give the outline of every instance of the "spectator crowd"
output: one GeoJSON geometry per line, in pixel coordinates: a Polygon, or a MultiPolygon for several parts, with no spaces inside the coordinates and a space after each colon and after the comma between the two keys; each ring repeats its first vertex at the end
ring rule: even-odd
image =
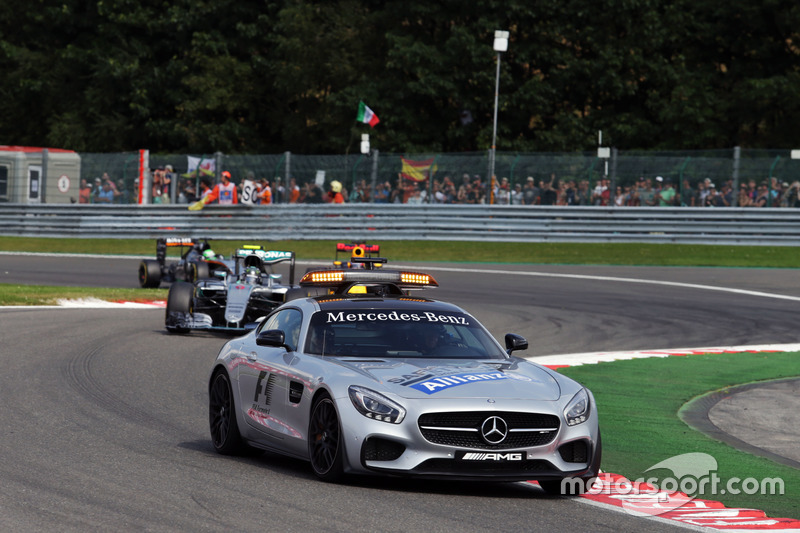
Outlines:
{"type": "MultiPolygon", "coordinates": [[[[521,183],[512,184],[503,176],[492,184],[475,175],[464,174],[457,180],[445,174],[441,179],[434,177],[429,187],[428,180],[414,181],[400,175],[393,181],[377,181],[374,192],[367,180],[355,180],[350,190],[338,180],[320,183],[315,178],[300,185],[293,176],[286,184],[280,179],[258,178],[250,171],[237,183],[229,171],[221,172],[218,184],[210,178],[189,178],[178,176],[169,165],[152,170],[152,203],[170,203],[172,187],[176,185],[175,202],[182,204],[191,204],[205,198],[205,203],[236,204],[245,202],[257,204],[294,203],[320,204],[325,203],[482,204],[568,206],[662,207],[673,206],[698,207],[800,207],[800,182],[787,183],[775,178],[760,180],[744,179],[735,192],[733,179],[716,184],[709,178],[692,183],[689,179],[677,184],[665,177],[640,177],[634,183],[612,186],[608,177],[602,177],[592,186],[588,179],[558,179],[555,174],[537,180],[530,175],[521,183]],[[248,191],[243,190],[244,181],[249,183],[248,191]]],[[[81,180],[79,203],[131,203],[131,193],[125,190],[122,179],[115,181],[106,172],[102,178],[96,178],[93,183],[81,180]]]]}

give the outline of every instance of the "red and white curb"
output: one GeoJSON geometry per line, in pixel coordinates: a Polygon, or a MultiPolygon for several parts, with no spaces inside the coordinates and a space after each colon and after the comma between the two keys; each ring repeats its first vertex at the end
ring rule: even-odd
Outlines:
{"type": "MultiPolygon", "coordinates": [[[[690,529],[705,531],[710,529],[731,532],[747,532],[771,530],[800,533],[800,519],[767,517],[765,512],[757,509],[727,508],[720,502],[692,498],[681,492],[668,493],[648,484],[634,484],[619,474],[602,473],[589,492],[580,496],[588,503],[623,510],[628,514],[675,523],[690,529]]],[[[654,357],[687,356],[703,354],[742,353],[767,353],[800,351],[800,344],[773,344],[752,346],[693,348],[664,350],[597,352],[531,357],[527,359],[552,369],[589,364],[654,357]]]]}
{"type": "Polygon", "coordinates": [[[162,308],[166,308],[166,301],[161,300],[133,301],[117,300],[119,301],[108,301],[92,298],[69,300],[58,300],[59,307],[76,308],[124,308],[137,309],[162,308]]]}

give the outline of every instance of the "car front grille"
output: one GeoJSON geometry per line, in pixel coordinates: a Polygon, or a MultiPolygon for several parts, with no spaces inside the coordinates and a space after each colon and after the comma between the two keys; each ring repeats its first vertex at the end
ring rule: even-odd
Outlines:
{"type": "Polygon", "coordinates": [[[449,459],[429,459],[414,468],[414,473],[420,475],[444,474],[500,477],[504,475],[517,477],[543,473],[548,474],[558,473],[557,469],[549,462],[545,460],[530,460],[515,462],[480,462],[460,461],[449,459]]]}
{"type": "Polygon", "coordinates": [[[424,438],[431,443],[461,448],[497,450],[517,449],[544,445],[553,441],[560,427],[560,419],[556,416],[547,414],[516,412],[445,412],[441,413],[428,413],[418,417],[418,426],[424,438]],[[498,417],[506,424],[508,432],[505,438],[495,443],[487,441],[482,435],[481,428],[485,421],[492,417],[498,417]]]}

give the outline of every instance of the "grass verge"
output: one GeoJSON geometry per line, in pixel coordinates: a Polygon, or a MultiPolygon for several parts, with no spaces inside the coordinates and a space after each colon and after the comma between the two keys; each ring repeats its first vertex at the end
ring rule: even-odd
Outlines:
{"type": "Polygon", "coordinates": [[[598,404],[603,440],[603,470],[626,476],[630,480],[671,475],[670,471],[658,470],[646,472],[648,468],[670,457],[691,452],[705,452],[717,460],[721,488],[732,477],[757,479],[780,478],[784,481],[785,495],[697,494],[699,498],[720,501],[730,507],[758,507],[774,517],[800,518],[798,503],[800,499],[800,470],[740,451],[692,429],[678,418],[678,411],[686,402],[705,393],[748,382],[796,376],[800,373],[800,353],[740,353],[696,355],[681,357],[651,358],[563,368],[558,371],[582,383],[592,391],[598,404]]]}
{"type": "Polygon", "coordinates": [[[80,287],[45,286],[31,285],[0,284],[0,305],[7,306],[56,305],[58,299],[80,299],[95,298],[110,301],[122,300],[127,301],[140,301],[167,300],[168,289],[119,289],[80,287]]]}
{"type": "MultiPolygon", "coordinates": [[[[496,263],[618,265],[759,267],[800,268],[800,256],[796,247],[766,246],[720,246],[626,243],[519,243],[489,242],[483,243],[448,241],[380,241],[382,255],[393,261],[491,262],[496,263]]],[[[155,255],[155,239],[73,239],[0,237],[0,251],[11,251],[143,255],[155,255]]],[[[283,249],[295,251],[299,259],[332,259],[335,254],[335,240],[313,241],[264,241],[259,243],[271,249],[283,249]]],[[[232,241],[210,240],[211,245],[217,253],[228,255],[241,245],[253,241],[232,241]]]]}

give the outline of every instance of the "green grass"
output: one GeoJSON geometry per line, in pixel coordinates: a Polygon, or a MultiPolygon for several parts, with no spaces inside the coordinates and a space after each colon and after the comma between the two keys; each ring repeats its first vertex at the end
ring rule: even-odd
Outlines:
{"type": "Polygon", "coordinates": [[[164,289],[121,289],[49,286],[5,284],[0,284],[0,305],[5,306],[55,305],[59,299],[78,299],[95,298],[110,301],[139,301],[166,300],[168,291],[164,289]]]}
{"type": "Polygon", "coordinates": [[[724,481],[732,477],[761,479],[778,477],[785,481],[785,495],[697,495],[701,498],[719,501],[730,507],[757,507],[776,517],[799,518],[798,503],[800,499],[800,470],[740,451],[691,429],[678,418],[678,411],[686,402],[705,393],[748,382],[795,376],[800,374],[800,353],[740,353],[697,355],[682,357],[651,358],[563,368],[560,372],[581,382],[593,392],[598,406],[603,439],[603,470],[623,475],[631,480],[669,475],[668,471],[644,472],[650,467],[670,457],[691,452],[704,452],[714,457],[718,463],[717,475],[724,481]]]}
{"type": "MultiPolygon", "coordinates": [[[[442,241],[381,241],[381,255],[393,261],[409,260],[420,261],[473,262],[539,264],[639,265],[757,267],[794,268],[800,267],[800,254],[797,247],[761,246],[717,246],[662,244],[613,243],[587,244],[563,243],[485,243],[442,241]]],[[[61,253],[123,254],[148,256],[155,254],[155,239],[72,239],[0,237],[0,251],[43,251],[61,253]]],[[[335,240],[314,241],[268,241],[258,242],[272,249],[284,249],[296,251],[298,259],[332,259],[335,253],[335,240]]],[[[253,241],[231,241],[211,240],[212,247],[219,253],[228,255],[241,245],[253,241]]]]}

